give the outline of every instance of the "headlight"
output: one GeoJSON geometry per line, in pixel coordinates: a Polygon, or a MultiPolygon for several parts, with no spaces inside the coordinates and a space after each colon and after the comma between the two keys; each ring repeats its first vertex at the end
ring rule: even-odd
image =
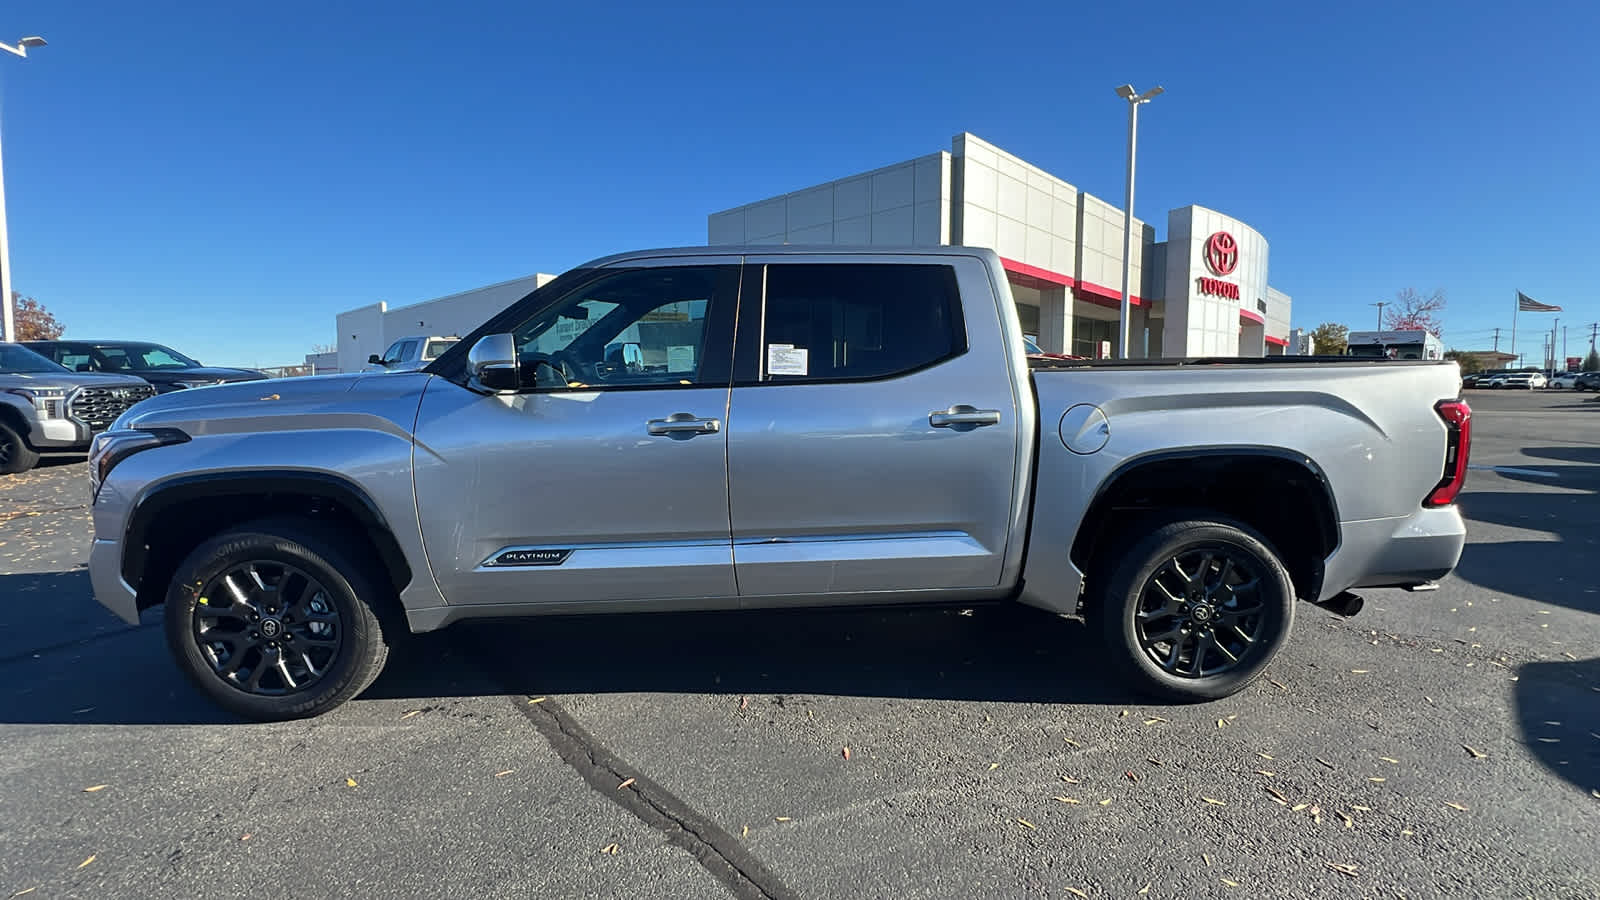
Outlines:
{"type": "Polygon", "coordinates": [[[177,381],[173,382],[174,386],[187,389],[211,386],[222,383],[221,381],[214,379],[208,379],[204,380],[193,380],[177,381]]]}
{"type": "Polygon", "coordinates": [[[7,392],[24,398],[31,402],[40,416],[44,418],[61,418],[65,416],[65,402],[69,390],[64,388],[38,387],[34,388],[9,388],[7,392]]]}
{"type": "Polygon", "coordinates": [[[180,430],[172,428],[153,428],[149,429],[109,430],[101,433],[93,439],[88,459],[92,492],[92,497],[97,497],[100,488],[114,467],[123,460],[142,450],[190,441],[189,436],[180,430]]]}

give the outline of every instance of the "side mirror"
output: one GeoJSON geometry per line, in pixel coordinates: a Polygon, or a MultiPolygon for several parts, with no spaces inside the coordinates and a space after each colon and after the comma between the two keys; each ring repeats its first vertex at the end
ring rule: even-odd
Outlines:
{"type": "Polygon", "coordinates": [[[484,335],[471,348],[468,355],[468,369],[469,385],[476,389],[488,392],[516,391],[520,386],[520,377],[516,351],[512,334],[507,333],[484,335]]]}
{"type": "Polygon", "coordinates": [[[383,365],[383,360],[381,356],[377,354],[370,354],[367,360],[368,364],[377,365],[383,365]]]}
{"type": "Polygon", "coordinates": [[[637,342],[625,342],[621,348],[621,357],[623,365],[628,371],[635,372],[643,371],[643,358],[641,345],[637,342]]]}

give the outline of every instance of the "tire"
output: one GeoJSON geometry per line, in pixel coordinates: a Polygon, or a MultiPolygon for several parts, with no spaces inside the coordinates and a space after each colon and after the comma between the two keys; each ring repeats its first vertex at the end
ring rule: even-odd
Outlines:
{"type": "Polygon", "coordinates": [[[27,443],[25,439],[8,423],[0,422],[0,474],[18,474],[32,469],[37,463],[40,457],[27,443]]]}
{"type": "Polygon", "coordinates": [[[401,633],[393,593],[376,561],[350,551],[350,541],[332,529],[307,519],[267,519],[232,528],[198,545],[177,567],[166,598],[165,633],[176,662],[193,684],[216,704],[246,719],[269,721],[311,717],[326,712],[363,692],[378,676],[386,661],[391,641],[401,633]]]}
{"type": "Polygon", "coordinates": [[[1136,690],[1165,700],[1187,702],[1220,699],[1242,690],[1263,672],[1287,640],[1292,627],[1296,598],[1290,576],[1274,549],[1264,538],[1240,522],[1187,516],[1180,519],[1157,520],[1112,568],[1094,610],[1112,659],[1136,690]],[[1227,590],[1214,583],[1213,579],[1233,582],[1227,590]],[[1199,594],[1190,593],[1196,582],[1206,585],[1199,594]],[[1159,638],[1169,633],[1177,636],[1162,643],[1159,638]],[[1253,608],[1247,605],[1252,596],[1259,604],[1253,608]]]}

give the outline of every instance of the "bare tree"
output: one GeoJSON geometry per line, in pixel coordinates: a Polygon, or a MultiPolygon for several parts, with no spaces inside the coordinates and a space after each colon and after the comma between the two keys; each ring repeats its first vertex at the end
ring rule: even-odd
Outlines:
{"type": "Polygon", "coordinates": [[[334,344],[322,343],[324,344],[315,344],[311,349],[310,354],[317,355],[336,352],[337,348],[334,344]]]}
{"type": "Polygon", "coordinates": [[[1395,299],[1385,312],[1387,329],[1393,331],[1405,331],[1424,330],[1438,338],[1442,336],[1442,313],[1446,306],[1446,296],[1442,287],[1425,296],[1411,287],[1397,293],[1395,299]]]}

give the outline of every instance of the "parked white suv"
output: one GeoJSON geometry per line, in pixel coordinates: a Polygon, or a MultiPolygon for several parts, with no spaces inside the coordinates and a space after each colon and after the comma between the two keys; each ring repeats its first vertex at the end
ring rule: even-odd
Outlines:
{"type": "Polygon", "coordinates": [[[367,365],[363,367],[363,372],[394,372],[419,370],[438,357],[461,339],[457,336],[428,336],[419,335],[403,337],[393,342],[381,357],[376,354],[369,356],[367,365]]]}

